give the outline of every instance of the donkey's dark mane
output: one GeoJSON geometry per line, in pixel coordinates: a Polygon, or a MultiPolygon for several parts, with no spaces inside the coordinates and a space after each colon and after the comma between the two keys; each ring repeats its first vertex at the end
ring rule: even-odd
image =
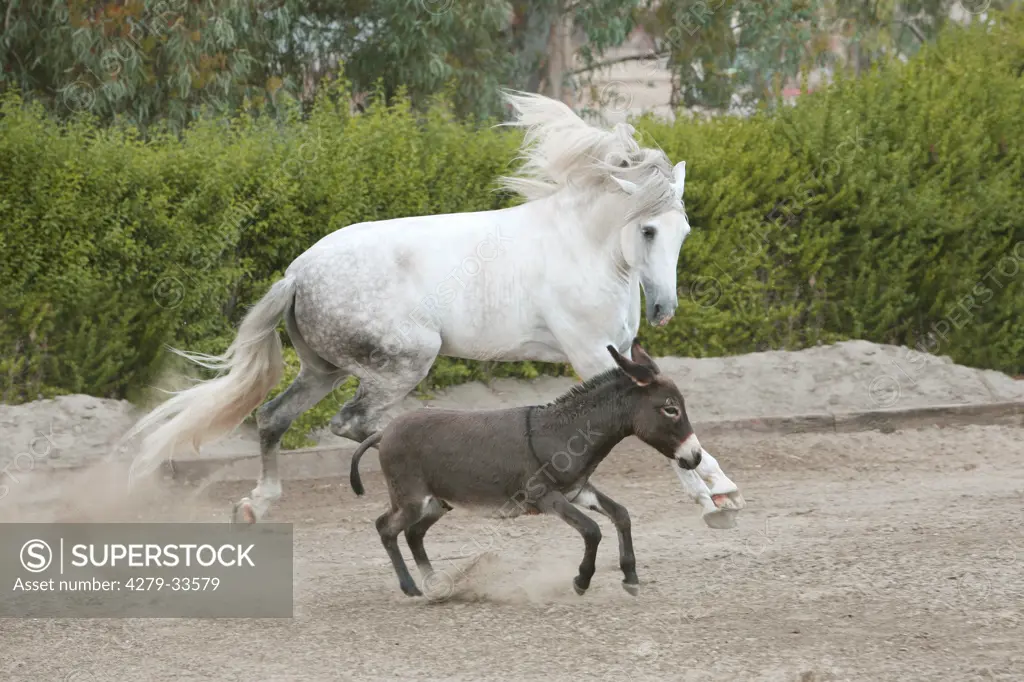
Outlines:
{"type": "Polygon", "coordinates": [[[584,396],[601,387],[613,382],[625,374],[617,367],[608,370],[572,387],[566,392],[545,405],[545,407],[563,405],[571,401],[584,396]]]}

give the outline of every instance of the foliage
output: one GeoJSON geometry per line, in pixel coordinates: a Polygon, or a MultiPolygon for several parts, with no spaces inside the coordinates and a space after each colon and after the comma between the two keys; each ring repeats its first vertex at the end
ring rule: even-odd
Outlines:
{"type": "MultiPolygon", "coordinates": [[[[841,79],[832,89],[804,97],[797,106],[742,119],[664,123],[649,118],[636,122],[645,139],[688,163],[687,208],[694,230],[680,254],[680,308],[668,327],[640,329],[645,343],[655,355],[706,356],[805,346],[851,338],[906,345],[951,356],[957,362],[1015,373],[1024,372],[1024,119],[1024,11],[1015,11],[999,24],[949,30],[907,64],[889,63],[858,80],[841,79]]],[[[180,138],[163,133],[145,140],[130,130],[104,129],[84,117],[60,126],[10,92],[0,106],[0,320],[0,400],[17,402],[67,391],[129,398],[154,381],[166,357],[162,344],[206,352],[223,352],[246,306],[256,301],[297,255],[330,231],[362,221],[407,215],[491,209],[508,205],[510,198],[493,190],[493,181],[514,160],[519,133],[460,122],[440,99],[419,116],[403,97],[354,117],[347,106],[348,84],[337,82],[321,91],[308,119],[288,112],[283,121],[246,115],[193,123],[180,138]]],[[[436,364],[422,389],[490,376],[530,376],[569,369],[541,363],[482,364],[443,359],[436,364]]],[[[286,444],[301,443],[307,428],[324,426],[351,383],[293,427],[286,444]]]]}
{"type": "Polygon", "coordinates": [[[1016,10],[997,25],[976,24],[968,30],[951,28],[909,63],[889,62],[860,80],[841,79],[830,89],[802,97],[797,106],[747,120],[725,119],[707,123],[680,122],[674,126],[648,119],[639,125],[643,135],[661,145],[672,158],[688,160],[687,204],[694,230],[683,249],[680,270],[680,306],[673,324],[647,332],[652,347],[692,356],[802,347],[853,337],[949,354],[957,362],[1015,373],[1024,368],[1024,242],[1024,191],[1024,122],[1019,115],[1024,103],[1024,10],[1016,10]]]}
{"type": "Polygon", "coordinates": [[[553,23],[567,16],[588,39],[583,55],[597,55],[626,38],[636,0],[582,0],[570,8],[556,0],[356,0],[208,0],[119,0],[100,4],[78,0],[8,1],[0,5],[0,91],[16,87],[24,97],[42,102],[50,113],[66,118],[85,110],[107,123],[120,119],[145,131],[157,121],[174,131],[205,115],[223,115],[246,109],[277,117],[295,101],[310,102],[324,77],[333,77],[342,71],[352,84],[355,104],[377,89],[389,100],[402,88],[418,108],[426,107],[431,97],[446,92],[458,116],[486,118],[501,115],[500,86],[534,89],[546,67],[544,57],[553,23]]]}
{"type": "Polygon", "coordinates": [[[673,76],[673,106],[701,106],[722,109],[768,99],[780,90],[784,80],[822,62],[822,54],[807,50],[811,39],[821,31],[824,16],[822,0],[785,0],[769,3],[752,0],[667,0],[660,2],[649,2],[640,22],[655,40],[657,54],[667,56],[667,65],[673,76]]]}
{"type": "Polygon", "coordinates": [[[213,113],[233,112],[249,102],[273,111],[280,101],[297,91],[296,73],[278,73],[277,45],[289,35],[293,19],[289,3],[252,2],[248,0],[211,0],[197,3],[184,0],[129,0],[101,3],[78,0],[48,0],[37,2],[8,0],[0,35],[0,90],[13,86],[43,103],[53,115],[68,117],[85,110],[105,121],[122,120],[144,129],[157,120],[176,130],[200,115],[203,108],[213,113]]]}
{"type": "Polygon", "coordinates": [[[829,0],[825,8],[831,18],[830,29],[848,40],[849,56],[855,74],[868,68],[872,63],[884,57],[912,57],[922,46],[935,39],[942,29],[954,21],[954,12],[962,15],[961,21],[977,20],[994,11],[1007,9],[1020,2],[1013,0],[879,0],[829,0]]]}

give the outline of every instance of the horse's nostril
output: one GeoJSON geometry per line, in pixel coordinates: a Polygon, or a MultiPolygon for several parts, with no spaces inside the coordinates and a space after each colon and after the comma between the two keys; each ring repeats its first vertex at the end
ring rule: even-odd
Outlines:
{"type": "Polygon", "coordinates": [[[695,468],[699,466],[702,460],[702,453],[698,451],[695,456],[693,465],[694,467],[695,468]]]}
{"type": "Polygon", "coordinates": [[[660,316],[662,310],[662,306],[659,304],[655,304],[654,309],[654,311],[655,317],[660,316]]]}

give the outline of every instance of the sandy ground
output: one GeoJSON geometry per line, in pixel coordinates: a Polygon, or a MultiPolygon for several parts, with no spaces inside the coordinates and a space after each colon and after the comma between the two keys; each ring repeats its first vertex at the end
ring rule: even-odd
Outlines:
{"type": "MultiPolygon", "coordinates": [[[[402,596],[372,524],[387,502],[380,473],[365,473],[366,497],[357,499],[342,480],[286,481],[284,496],[268,520],[295,523],[295,612],[292,620],[0,620],[0,679],[37,682],[432,680],[720,680],[812,682],[851,680],[1024,680],[1024,467],[1024,430],[1007,426],[903,432],[759,437],[735,435],[705,443],[742,488],[748,504],[737,529],[708,530],[664,461],[634,440],[621,445],[598,470],[593,482],[631,511],[642,592],[634,598],[620,588],[615,533],[602,517],[604,534],[591,591],[579,598],[569,585],[583,550],[577,534],[555,518],[529,517],[500,522],[456,510],[431,530],[425,543],[436,567],[456,579],[452,598],[438,604],[402,596]]],[[[160,482],[128,499],[120,495],[121,473],[96,470],[55,474],[39,472],[0,501],[0,521],[101,520],[215,521],[226,518],[228,503],[251,488],[251,480],[188,488],[160,482]],[[43,488],[58,493],[47,502],[35,493],[43,488]]]]}

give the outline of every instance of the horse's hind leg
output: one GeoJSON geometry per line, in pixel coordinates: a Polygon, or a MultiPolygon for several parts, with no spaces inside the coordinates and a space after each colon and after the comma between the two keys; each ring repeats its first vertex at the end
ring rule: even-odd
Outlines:
{"type": "Polygon", "coordinates": [[[441,346],[441,339],[439,333],[420,327],[396,348],[390,348],[384,342],[362,361],[351,358],[343,366],[359,379],[359,387],[354,397],[343,405],[331,420],[330,429],[335,435],[361,442],[387,424],[388,412],[413,391],[428,374],[441,346]]]}
{"type": "Polygon", "coordinates": [[[282,491],[277,460],[281,439],[294,420],[304,412],[314,406],[331,391],[337,380],[337,375],[327,374],[311,365],[303,365],[298,376],[288,388],[272,400],[262,406],[257,413],[257,424],[260,441],[261,473],[256,486],[248,497],[242,499],[234,505],[233,521],[257,522],[265,515],[271,504],[279,499],[282,491]]]}
{"type": "Polygon", "coordinates": [[[257,415],[257,424],[260,441],[261,471],[259,480],[250,497],[244,498],[234,505],[232,520],[236,522],[243,520],[254,524],[265,514],[271,504],[280,498],[282,489],[277,464],[277,457],[282,437],[295,419],[323,399],[345,375],[338,368],[325,360],[312,350],[299,332],[293,310],[289,310],[285,316],[286,329],[301,363],[300,372],[294,381],[279,395],[259,408],[257,415]]]}

